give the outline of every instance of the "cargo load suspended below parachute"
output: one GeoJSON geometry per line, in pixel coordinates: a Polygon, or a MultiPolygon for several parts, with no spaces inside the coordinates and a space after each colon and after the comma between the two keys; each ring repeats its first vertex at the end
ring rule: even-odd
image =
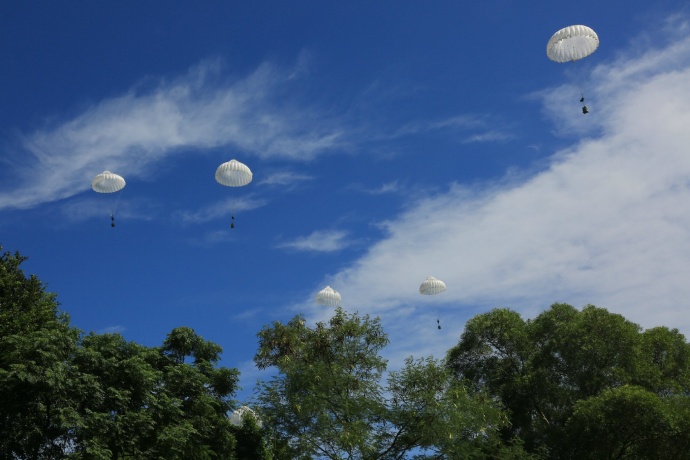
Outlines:
{"type": "MultiPolygon", "coordinates": [[[[95,192],[105,194],[112,194],[120,191],[125,187],[126,183],[123,177],[117,174],[105,171],[102,173],[97,175],[92,182],[92,188],[95,192]]],[[[111,219],[111,227],[115,227],[115,211],[119,202],[120,194],[118,194],[116,199],[109,208],[109,212],[111,219]]]]}
{"type": "Polygon", "coordinates": [[[339,293],[329,286],[327,286],[322,290],[318,292],[315,298],[316,303],[324,306],[331,307],[336,307],[340,305],[341,300],[341,296],[339,293]]]}
{"type": "MultiPolygon", "coordinates": [[[[244,164],[234,159],[220,165],[215,172],[215,179],[219,184],[230,187],[240,187],[245,186],[251,182],[253,178],[253,175],[250,169],[244,164]]],[[[234,222],[234,210],[232,213],[231,229],[235,227],[234,222]]]]}

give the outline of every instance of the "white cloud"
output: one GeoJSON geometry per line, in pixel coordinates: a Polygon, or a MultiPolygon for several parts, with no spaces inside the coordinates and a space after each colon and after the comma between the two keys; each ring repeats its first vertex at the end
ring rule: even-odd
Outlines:
{"type": "Polygon", "coordinates": [[[294,239],[294,240],[280,244],[279,247],[301,251],[324,252],[332,252],[340,250],[346,247],[350,244],[347,238],[347,232],[340,230],[335,230],[331,231],[313,231],[310,235],[294,239]]]}
{"type": "Polygon", "coordinates": [[[157,215],[157,207],[149,199],[138,197],[119,200],[115,197],[110,197],[108,194],[103,196],[81,197],[64,202],[59,207],[60,211],[70,223],[81,222],[92,219],[102,219],[109,222],[110,210],[114,210],[118,219],[137,220],[151,220],[157,215]]]}
{"type": "Polygon", "coordinates": [[[463,114],[439,120],[431,121],[424,120],[407,123],[398,129],[393,133],[384,137],[392,139],[414,135],[432,133],[442,131],[453,131],[458,133],[463,137],[462,142],[464,143],[504,141],[516,137],[505,128],[501,129],[495,129],[499,123],[495,121],[488,123],[488,117],[484,115],[473,115],[463,114]]]}
{"type": "Polygon", "coordinates": [[[24,136],[22,149],[6,171],[15,183],[0,192],[0,208],[26,208],[72,196],[86,190],[95,175],[106,169],[130,178],[144,175],[165,159],[178,152],[192,148],[202,150],[228,145],[252,155],[306,160],[342,145],[341,132],[332,126],[326,117],[305,106],[295,107],[285,96],[285,89],[297,74],[265,64],[246,77],[232,82],[222,81],[221,65],[214,62],[205,62],[191,70],[188,74],[174,80],[161,82],[151,90],[136,88],[123,95],[109,99],[88,108],[73,118],[24,136]]]}
{"type": "Polygon", "coordinates": [[[293,186],[297,183],[312,180],[313,176],[298,173],[291,171],[282,171],[278,172],[274,172],[269,174],[258,182],[258,185],[281,186],[293,186]]]}
{"type": "MultiPolygon", "coordinates": [[[[690,335],[690,317],[686,314],[690,297],[690,210],[690,39],[687,35],[667,47],[641,54],[637,52],[596,68],[590,83],[597,110],[582,116],[576,101],[563,97],[564,87],[543,92],[544,111],[561,134],[576,138],[571,147],[555,153],[547,167],[529,177],[509,178],[503,183],[476,190],[452,183],[446,192],[420,200],[408,207],[409,211],[386,224],[387,235],[355,263],[324,281],[342,293],[345,308],[382,316],[385,328],[393,338],[391,356],[429,352],[439,355],[455,343],[467,318],[497,306],[515,308],[529,318],[556,302],[566,302],[578,307],[591,303],[618,313],[646,328],[664,324],[690,335]],[[417,293],[418,285],[430,274],[447,283],[448,292],[428,298],[417,293]],[[435,331],[436,311],[445,325],[442,331],[435,331]]],[[[323,312],[312,306],[314,316],[322,317],[323,312]]]]}
{"type": "Polygon", "coordinates": [[[249,196],[244,197],[228,198],[211,204],[194,211],[179,211],[175,214],[178,221],[185,223],[198,224],[221,218],[228,218],[232,213],[256,209],[265,205],[266,201],[262,199],[249,196]]]}
{"type": "Polygon", "coordinates": [[[107,327],[98,331],[98,334],[120,334],[126,331],[126,327],[125,327],[121,325],[117,325],[113,326],[107,327]]]}
{"type": "Polygon", "coordinates": [[[496,142],[509,140],[514,138],[515,136],[506,132],[504,132],[493,130],[487,130],[487,131],[477,134],[472,135],[463,140],[463,143],[469,143],[492,142],[496,142]]]}
{"type": "Polygon", "coordinates": [[[395,193],[400,192],[402,188],[399,184],[397,180],[381,184],[379,187],[373,188],[369,188],[363,185],[358,183],[352,184],[348,187],[353,190],[373,195],[379,195],[391,193],[395,193]]]}

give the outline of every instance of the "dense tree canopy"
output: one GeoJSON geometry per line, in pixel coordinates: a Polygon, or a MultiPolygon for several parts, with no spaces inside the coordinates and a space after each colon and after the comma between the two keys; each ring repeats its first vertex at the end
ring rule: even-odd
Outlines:
{"type": "Polygon", "coordinates": [[[382,381],[387,362],[378,354],[389,341],[378,320],[346,313],[339,307],[328,323],[319,323],[313,328],[307,327],[303,317],[297,316],[286,324],[276,322],[259,332],[259,350],[254,359],[259,368],[276,367],[279,374],[261,385],[258,398],[265,424],[286,458],[369,459],[394,459],[411,458],[414,452],[420,458],[492,458],[499,451],[512,449],[519,454],[519,446],[504,447],[497,444],[496,431],[507,423],[499,407],[482,395],[469,392],[462,382],[454,381],[442,362],[432,359],[408,359],[401,370],[390,372],[386,386],[382,381]]]}
{"type": "Polygon", "coordinates": [[[690,458],[674,456],[680,439],[685,447],[690,439],[688,403],[690,392],[690,346],[677,330],[660,327],[645,331],[620,315],[589,305],[580,311],[566,304],[556,304],[532,320],[523,320],[518,313],[507,309],[496,309],[468,320],[459,344],[448,352],[448,365],[458,379],[469,382],[476,390],[485,391],[500,400],[509,411],[510,423],[503,431],[507,439],[519,435],[529,451],[546,453],[549,458],[690,458]],[[654,455],[648,446],[657,446],[654,455]],[[660,450],[662,446],[669,449],[665,453],[660,450]]]}
{"type": "Polygon", "coordinates": [[[5,253],[0,256],[0,458],[58,458],[69,448],[74,430],[79,421],[78,407],[73,400],[70,360],[76,350],[79,332],[69,326],[69,317],[59,313],[55,295],[46,292],[42,283],[34,276],[26,277],[19,266],[27,259],[17,253],[5,253]]]}
{"type": "MultiPolygon", "coordinates": [[[[242,432],[231,426],[228,415],[234,404],[231,398],[237,389],[238,370],[217,366],[221,350],[219,346],[200,337],[191,328],[175,328],[160,347],[150,348],[126,341],[120,334],[84,334],[69,325],[69,318],[58,311],[56,296],[45,291],[45,286],[34,276],[26,277],[19,265],[26,259],[18,254],[2,253],[0,264],[0,459],[49,459],[72,458],[107,459],[235,459],[236,435],[242,432]]],[[[251,444],[244,443],[245,458],[251,458],[251,444]]]]}

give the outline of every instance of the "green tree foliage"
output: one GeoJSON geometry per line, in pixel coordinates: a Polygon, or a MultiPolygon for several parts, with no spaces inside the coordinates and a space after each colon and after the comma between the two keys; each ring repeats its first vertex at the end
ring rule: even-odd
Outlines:
{"type": "Polygon", "coordinates": [[[493,443],[498,429],[504,426],[506,420],[500,409],[488,399],[468,392],[462,383],[454,380],[443,364],[431,358],[416,360],[409,358],[401,370],[390,372],[386,386],[381,382],[388,363],[378,354],[389,343],[378,319],[347,314],[339,307],[328,323],[317,323],[315,328],[306,327],[304,317],[298,316],[286,324],[276,322],[259,332],[259,349],[254,360],[260,369],[276,367],[279,374],[258,386],[258,399],[264,424],[269,434],[275,458],[382,459],[426,458],[488,458],[502,448],[493,443]]]}
{"type": "Polygon", "coordinates": [[[687,396],[661,397],[657,394],[640,387],[626,385],[619,387],[606,389],[596,396],[576,402],[573,414],[566,424],[566,430],[571,446],[570,458],[583,459],[654,459],[658,460],[685,459],[690,458],[690,409],[687,396]]]}
{"type": "Polygon", "coordinates": [[[17,253],[13,254],[6,252],[0,256],[0,458],[52,459],[57,458],[69,447],[73,429],[80,419],[72,396],[71,367],[70,360],[77,346],[79,332],[70,327],[68,316],[59,313],[55,295],[46,292],[43,284],[34,276],[26,277],[19,266],[27,259],[17,253]]]}
{"type": "Polygon", "coordinates": [[[200,337],[190,328],[183,327],[172,330],[165,341],[162,350],[167,359],[160,368],[163,376],[161,387],[164,391],[165,398],[171,401],[164,409],[160,424],[165,440],[162,444],[167,448],[167,452],[162,452],[164,458],[206,459],[229,458],[234,450],[235,440],[232,434],[228,413],[234,407],[231,398],[237,387],[239,374],[236,369],[216,368],[217,362],[220,358],[221,347],[200,337]],[[184,364],[187,358],[192,358],[192,364],[184,364]]]}
{"type": "Polygon", "coordinates": [[[678,331],[660,327],[642,332],[639,326],[618,315],[590,305],[580,311],[566,304],[555,304],[534,319],[526,321],[517,313],[508,309],[496,309],[473,318],[467,323],[459,343],[448,352],[447,363],[459,380],[468,382],[477,390],[485,391],[502,402],[510,414],[510,425],[504,429],[504,438],[519,437],[529,452],[548,452],[549,458],[665,458],[658,451],[655,457],[640,457],[642,447],[632,449],[632,445],[670,445],[669,440],[684,436],[689,440],[687,402],[690,392],[690,346],[678,331]],[[640,427],[652,424],[651,419],[644,419],[653,407],[657,416],[670,421],[646,432],[613,430],[604,435],[605,428],[624,424],[640,427]],[[620,449],[610,444],[606,452],[618,451],[622,457],[609,457],[599,452],[601,443],[616,433],[621,436],[620,449]],[[594,417],[596,410],[613,401],[621,401],[621,411],[600,412],[589,430],[583,429],[589,416],[594,417]]]}
{"type": "Polygon", "coordinates": [[[205,341],[189,328],[176,328],[169,334],[162,348],[150,348],[126,341],[118,334],[91,334],[85,337],[74,361],[79,377],[84,381],[81,425],[76,431],[76,451],[92,458],[168,458],[203,459],[226,458],[233,452],[234,442],[227,413],[232,407],[231,395],[235,391],[238,377],[236,370],[214,367],[221,349],[216,345],[205,341]],[[176,338],[182,336],[193,344],[190,348],[177,348],[176,338]],[[189,356],[195,357],[192,364],[184,363],[189,356]],[[216,353],[207,353],[210,348],[216,353]]]}
{"type": "Polygon", "coordinates": [[[143,454],[147,451],[141,445],[141,440],[150,433],[153,423],[141,410],[151,399],[149,394],[156,385],[157,376],[144,357],[145,348],[127,342],[118,334],[108,334],[104,335],[90,334],[84,338],[75,355],[73,363],[75,380],[81,382],[73,398],[78,401],[82,418],[75,432],[75,451],[91,458],[121,458],[129,454],[143,454]]]}
{"type": "Polygon", "coordinates": [[[245,417],[241,426],[233,427],[233,432],[237,441],[235,449],[235,453],[237,460],[269,460],[273,457],[271,451],[268,447],[266,440],[265,433],[262,429],[260,422],[253,417],[245,417]]]}
{"type": "Polygon", "coordinates": [[[232,399],[238,384],[238,370],[218,366],[221,350],[219,346],[200,337],[190,328],[183,327],[172,330],[161,347],[150,348],[126,341],[120,334],[83,334],[69,325],[69,318],[58,311],[56,296],[45,291],[45,286],[34,276],[26,277],[19,266],[27,258],[5,252],[0,260],[0,433],[0,459],[194,459],[203,460],[235,458],[236,435],[227,416],[235,403],[232,399]]]}

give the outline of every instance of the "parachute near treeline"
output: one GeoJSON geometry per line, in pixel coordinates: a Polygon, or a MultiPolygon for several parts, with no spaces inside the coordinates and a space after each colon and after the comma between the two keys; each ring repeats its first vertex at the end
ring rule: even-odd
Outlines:
{"type": "Polygon", "coordinates": [[[230,423],[236,426],[241,427],[243,424],[244,418],[248,416],[253,417],[257,425],[260,429],[262,427],[262,423],[255,411],[246,405],[234,410],[230,417],[230,423]]]}
{"type": "MultiPolygon", "coordinates": [[[[582,59],[594,53],[599,45],[599,38],[595,31],[589,27],[582,25],[573,25],[564,28],[556,32],[550,39],[547,44],[546,51],[547,55],[551,60],[559,63],[572,62],[582,59]]],[[[583,105],[582,110],[583,114],[589,113],[588,109],[584,103],[584,92],[582,92],[580,101],[583,105]]]]}
{"type": "MultiPolygon", "coordinates": [[[[105,194],[112,194],[120,191],[125,187],[126,183],[123,177],[109,171],[105,171],[102,173],[97,175],[92,182],[92,188],[95,192],[105,194]]],[[[111,219],[111,227],[115,227],[115,212],[120,196],[118,193],[117,200],[109,207],[109,212],[111,219]]]]}
{"type": "MultiPolygon", "coordinates": [[[[250,169],[244,164],[234,159],[231,160],[220,165],[215,172],[215,179],[219,184],[230,187],[242,187],[247,185],[253,180],[253,175],[250,169]]],[[[234,228],[234,210],[232,216],[231,228],[234,228]]]]}
{"type": "Polygon", "coordinates": [[[318,292],[315,298],[316,303],[324,306],[331,307],[336,307],[340,305],[341,300],[341,296],[339,293],[329,286],[326,286],[324,289],[318,292]]]}

